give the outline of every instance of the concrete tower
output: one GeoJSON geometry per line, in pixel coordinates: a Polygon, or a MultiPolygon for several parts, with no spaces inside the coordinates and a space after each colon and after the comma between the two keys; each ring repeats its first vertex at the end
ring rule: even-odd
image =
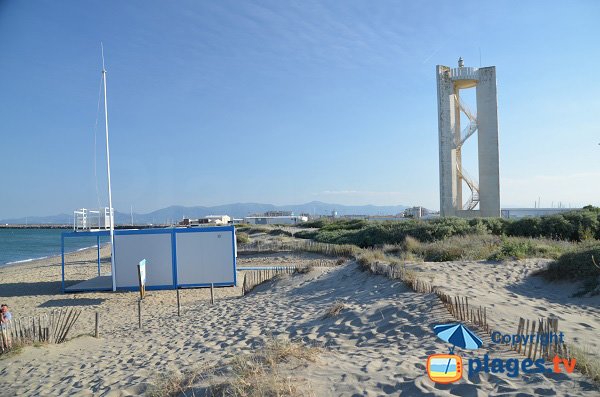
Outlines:
{"type": "Polygon", "coordinates": [[[436,66],[438,103],[439,149],[440,188],[440,216],[481,217],[500,217],[498,127],[496,80],[495,67],[474,68],[465,66],[461,57],[458,62],[458,69],[440,65],[436,66]],[[461,149],[466,140],[476,132],[478,137],[478,156],[479,176],[478,180],[469,176],[462,166],[461,149]],[[476,88],[476,113],[471,112],[461,99],[460,91],[471,88],[476,88]],[[463,181],[470,191],[470,196],[463,198],[463,181]],[[461,111],[466,117],[469,125],[461,126],[461,111]]]}

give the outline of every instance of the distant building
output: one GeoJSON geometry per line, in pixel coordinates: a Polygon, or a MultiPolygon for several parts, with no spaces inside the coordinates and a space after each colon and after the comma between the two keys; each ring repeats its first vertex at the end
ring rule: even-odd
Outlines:
{"type": "Polygon", "coordinates": [[[262,216],[249,216],[244,218],[244,223],[251,224],[278,224],[285,225],[302,223],[308,221],[308,217],[304,216],[296,216],[292,215],[286,216],[268,216],[264,215],[262,216]]]}
{"type": "Polygon", "coordinates": [[[292,216],[294,215],[292,211],[267,211],[263,214],[257,214],[256,216],[276,217],[285,216],[292,216]]]}
{"type": "Polygon", "coordinates": [[[407,208],[404,212],[404,216],[410,218],[416,219],[420,219],[426,214],[426,210],[422,207],[420,206],[416,206],[411,208],[407,208]]]}
{"type": "Polygon", "coordinates": [[[196,219],[185,218],[181,221],[179,223],[180,226],[198,226],[202,225],[206,226],[217,225],[226,225],[231,223],[231,218],[227,215],[209,215],[204,217],[196,219]]]}
{"type": "Polygon", "coordinates": [[[502,218],[509,219],[517,219],[527,217],[532,217],[552,215],[566,212],[573,211],[580,208],[507,208],[501,210],[501,214],[502,218]]]}

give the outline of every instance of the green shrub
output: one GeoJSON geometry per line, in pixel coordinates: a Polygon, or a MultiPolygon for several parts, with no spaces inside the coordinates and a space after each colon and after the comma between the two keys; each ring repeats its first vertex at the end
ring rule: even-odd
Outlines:
{"type": "Polygon", "coordinates": [[[361,229],[365,227],[369,224],[366,220],[358,219],[341,219],[343,220],[338,220],[324,224],[322,227],[323,230],[356,230],[361,229]]]}
{"type": "Polygon", "coordinates": [[[569,252],[564,253],[555,261],[549,264],[546,270],[539,273],[548,280],[578,280],[584,282],[584,292],[591,291],[599,286],[600,268],[596,265],[600,265],[600,243],[595,242],[593,243],[587,243],[569,252]]]}
{"type": "Polygon", "coordinates": [[[510,236],[531,237],[536,237],[541,236],[541,218],[537,217],[526,217],[509,222],[506,227],[506,234],[510,236]]]}
{"type": "Polygon", "coordinates": [[[318,231],[306,230],[300,230],[294,234],[294,237],[304,239],[315,239],[317,235],[318,231]]]}
{"type": "Polygon", "coordinates": [[[453,236],[446,239],[422,243],[408,235],[402,245],[387,245],[383,247],[383,251],[404,259],[417,258],[427,261],[482,260],[488,259],[501,260],[512,258],[520,259],[531,257],[556,258],[561,254],[573,248],[574,244],[569,242],[544,239],[535,239],[516,237],[503,237],[487,234],[473,234],[464,236],[453,236]]]}
{"type": "Polygon", "coordinates": [[[330,223],[331,223],[331,219],[327,218],[318,218],[320,219],[309,220],[309,221],[297,224],[296,226],[302,228],[322,228],[326,225],[330,223]]]}
{"type": "Polygon", "coordinates": [[[294,234],[290,232],[282,229],[274,229],[269,232],[269,235],[276,236],[284,235],[285,236],[292,237],[293,235],[294,234]]]}
{"type": "Polygon", "coordinates": [[[600,239],[600,208],[587,206],[580,210],[575,210],[550,216],[536,217],[529,217],[516,220],[506,221],[504,228],[504,234],[509,236],[530,237],[542,237],[554,239],[576,241],[585,241],[593,238],[600,239]]]}
{"type": "Polygon", "coordinates": [[[474,218],[469,220],[469,224],[471,227],[471,233],[476,234],[486,233],[490,233],[494,235],[502,235],[505,233],[505,229],[509,222],[508,220],[501,218],[474,218]]]}
{"type": "Polygon", "coordinates": [[[497,251],[491,255],[489,259],[494,260],[533,258],[548,258],[555,259],[565,252],[573,248],[573,244],[566,241],[543,239],[522,238],[514,237],[507,237],[502,239],[502,243],[497,251]]]}
{"type": "MultiPolygon", "coordinates": [[[[410,219],[399,221],[376,222],[357,219],[339,219],[323,218],[305,223],[300,227],[314,227],[320,229],[315,232],[303,233],[297,236],[303,238],[309,238],[319,242],[341,244],[352,244],[365,248],[386,245],[402,245],[407,237],[411,237],[423,243],[443,240],[454,236],[483,235],[535,238],[543,237],[547,239],[577,241],[583,241],[595,238],[600,240],[600,208],[588,206],[582,209],[544,217],[529,217],[513,220],[498,218],[477,218],[468,220],[463,218],[450,217],[427,220],[410,219]]],[[[523,241],[520,246],[506,246],[502,255],[509,256],[532,250],[523,241]]]]}

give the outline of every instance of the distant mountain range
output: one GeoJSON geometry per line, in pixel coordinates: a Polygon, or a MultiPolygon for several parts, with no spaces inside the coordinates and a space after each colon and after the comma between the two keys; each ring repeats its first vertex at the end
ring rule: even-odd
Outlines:
{"type": "MultiPolygon", "coordinates": [[[[334,210],[339,215],[394,215],[402,212],[408,207],[403,205],[391,206],[377,206],[373,205],[351,206],[314,201],[305,204],[277,206],[272,204],[250,203],[238,203],[208,207],[204,206],[194,206],[190,207],[180,206],[171,206],[145,214],[133,213],[134,224],[160,224],[176,222],[185,217],[190,218],[197,218],[209,215],[228,215],[235,218],[242,218],[249,215],[271,211],[292,211],[296,215],[303,213],[314,215],[330,215],[334,210]]],[[[51,216],[35,216],[0,220],[0,224],[69,224],[73,222],[72,214],[60,214],[51,216]]],[[[131,223],[131,214],[116,211],[115,220],[116,225],[131,223]]]]}

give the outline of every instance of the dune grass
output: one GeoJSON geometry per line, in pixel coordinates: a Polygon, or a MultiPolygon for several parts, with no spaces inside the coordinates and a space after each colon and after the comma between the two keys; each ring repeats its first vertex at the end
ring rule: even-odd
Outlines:
{"type": "Polygon", "coordinates": [[[307,387],[292,376],[283,376],[280,364],[301,361],[315,362],[319,353],[320,349],[299,343],[281,339],[272,339],[262,348],[257,350],[251,354],[238,356],[230,363],[230,373],[226,381],[210,386],[208,396],[249,397],[277,397],[300,396],[307,387]]]}
{"type": "Polygon", "coordinates": [[[168,397],[201,395],[211,397],[293,397],[304,395],[308,385],[291,376],[284,376],[282,365],[289,363],[296,365],[307,362],[315,362],[321,352],[320,348],[285,339],[271,338],[262,346],[251,353],[239,355],[227,363],[217,366],[193,368],[182,373],[175,373],[159,374],[157,382],[149,387],[147,394],[152,397],[168,397]]]}
{"type": "Polygon", "coordinates": [[[600,361],[598,358],[598,354],[594,354],[588,349],[580,347],[569,345],[569,351],[572,357],[576,358],[576,368],[583,374],[587,376],[593,380],[596,384],[600,384],[600,361]]]}
{"type": "Polygon", "coordinates": [[[181,373],[176,372],[160,373],[156,376],[157,381],[150,386],[146,394],[151,397],[174,397],[182,395],[194,395],[194,393],[186,394],[201,377],[207,371],[195,368],[181,373]]]}
{"type": "Polygon", "coordinates": [[[324,319],[336,317],[340,315],[346,308],[346,306],[343,302],[338,300],[332,305],[328,308],[323,316],[324,319]]]}
{"type": "Polygon", "coordinates": [[[247,244],[250,242],[250,239],[248,234],[244,232],[236,232],[236,241],[238,245],[242,245],[247,244]]]}

